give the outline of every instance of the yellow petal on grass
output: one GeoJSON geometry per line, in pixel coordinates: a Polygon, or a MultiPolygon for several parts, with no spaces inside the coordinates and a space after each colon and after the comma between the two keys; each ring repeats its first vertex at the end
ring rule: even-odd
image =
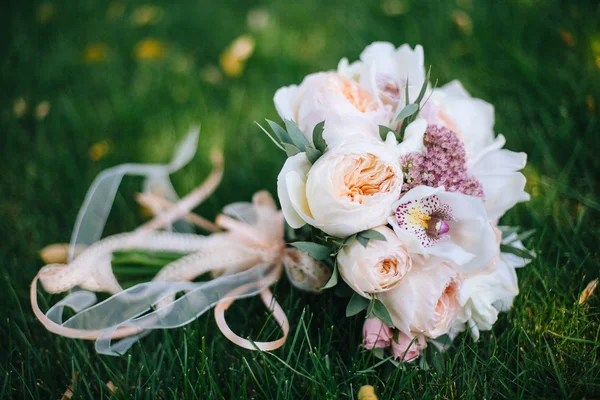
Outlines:
{"type": "Polygon", "coordinates": [[[149,5],[145,5],[134,9],[130,17],[130,22],[135,25],[142,26],[156,23],[160,18],[162,14],[162,9],[156,6],[149,5]]]}
{"type": "Polygon", "coordinates": [[[13,105],[13,112],[16,118],[20,118],[24,115],[27,110],[27,104],[24,98],[22,97],[18,97],[20,98],[16,99],[13,105]]]}
{"type": "Polygon", "coordinates": [[[92,161],[97,161],[106,156],[110,150],[110,146],[108,142],[106,141],[100,141],[102,142],[95,143],[90,146],[89,151],[89,156],[92,161]]]}
{"type": "Polygon", "coordinates": [[[134,54],[137,59],[144,60],[150,60],[164,57],[167,53],[167,49],[166,45],[162,42],[158,40],[154,39],[146,39],[137,43],[137,44],[134,50],[134,54]]]}
{"type": "Polygon", "coordinates": [[[581,305],[585,303],[593,294],[598,284],[598,279],[595,279],[590,282],[582,292],[580,296],[578,304],[581,305]]]}
{"type": "Polygon", "coordinates": [[[452,20],[461,31],[467,35],[471,35],[472,31],[472,21],[470,16],[465,11],[457,10],[452,13],[452,20]]]}
{"type": "Polygon", "coordinates": [[[87,63],[93,64],[94,63],[100,63],[105,61],[108,59],[110,51],[108,46],[102,43],[92,43],[87,46],[84,50],[83,55],[83,60],[87,63]]]}
{"type": "Polygon", "coordinates": [[[360,388],[360,389],[357,396],[357,400],[378,400],[378,398],[376,394],[375,395],[375,390],[373,386],[369,385],[365,385],[360,388]]]}
{"type": "Polygon", "coordinates": [[[246,61],[248,60],[253,53],[255,46],[255,41],[250,35],[242,35],[233,41],[223,52],[220,57],[220,64],[223,71],[228,77],[238,77],[242,75],[246,61]]]}
{"type": "Polygon", "coordinates": [[[35,111],[35,115],[36,119],[41,120],[45,119],[48,114],[50,110],[50,103],[47,101],[41,101],[36,107],[35,111]]]}

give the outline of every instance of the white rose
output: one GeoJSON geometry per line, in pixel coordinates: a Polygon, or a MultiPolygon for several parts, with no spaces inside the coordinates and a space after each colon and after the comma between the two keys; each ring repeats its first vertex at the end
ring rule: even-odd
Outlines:
{"type": "MultiPolygon", "coordinates": [[[[481,331],[490,330],[497,320],[499,312],[508,311],[512,305],[514,298],[519,294],[518,282],[515,269],[526,265],[529,261],[509,253],[500,253],[484,271],[466,276],[459,293],[459,311],[451,329],[453,336],[467,328],[474,340],[478,340],[481,331]]],[[[521,242],[517,241],[510,244],[521,249],[525,249],[521,242]]],[[[514,240],[514,236],[505,238],[504,242],[514,240]]]]}
{"type": "Polygon", "coordinates": [[[465,145],[468,159],[492,143],[494,139],[494,106],[478,98],[473,98],[465,89],[459,81],[455,80],[432,92],[431,103],[435,111],[423,116],[432,124],[441,124],[455,132],[465,145]]]}
{"type": "Polygon", "coordinates": [[[469,163],[468,173],[477,179],[482,185],[485,198],[485,206],[490,220],[496,222],[511,208],[517,203],[528,201],[531,197],[525,192],[526,178],[522,173],[518,172],[526,166],[527,154],[514,152],[502,148],[505,143],[504,135],[499,135],[491,144],[474,155],[469,163]]]}
{"type": "Polygon", "coordinates": [[[289,158],[284,165],[278,177],[278,193],[285,218],[291,227],[298,228],[307,223],[333,236],[345,237],[364,230],[386,224],[387,219],[392,213],[392,205],[400,196],[403,180],[400,159],[399,149],[392,135],[388,135],[388,142],[369,141],[361,137],[354,137],[330,149],[311,166],[303,152],[289,158]]]}
{"type": "MultiPolygon", "coordinates": [[[[313,126],[325,120],[327,124],[338,124],[342,123],[349,128],[353,126],[367,123],[374,126],[381,125],[389,125],[392,117],[391,107],[383,104],[373,92],[358,83],[354,80],[340,75],[334,72],[321,72],[314,74],[308,75],[299,86],[295,85],[281,88],[275,93],[274,100],[275,106],[281,118],[294,121],[305,135],[309,141],[312,141],[313,126]]],[[[342,129],[328,129],[323,133],[323,137],[329,146],[333,146],[349,134],[342,129]]],[[[377,130],[373,136],[378,137],[377,130]]]]}
{"type": "Polygon", "coordinates": [[[383,292],[391,289],[396,286],[405,275],[412,267],[412,261],[408,254],[407,248],[397,237],[391,229],[382,226],[374,229],[374,230],[382,234],[387,240],[370,240],[366,248],[357,240],[342,249],[337,258],[338,269],[345,282],[360,295],[370,298],[369,294],[383,292]]]}
{"type": "Polygon", "coordinates": [[[346,58],[342,59],[338,65],[338,73],[344,76],[356,77],[361,85],[370,89],[372,93],[376,93],[380,100],[385,104],[391,106],[394,114],[406,104],[405,95],[407,80],[409,85],[409,99],[412,103],[417,97],[421,89],[426,76],[425,72],[423,48],[419,45],[412,49],[409,45],[405,44],[397,48],[393,44],[385,42],[374,42],[365,48],[360,56],[360,60],[349,64],[346,58]]]}
{"type": "Polygon", "coordinates": [[[450,265],[441,260],[432,258],[427,260],[427,264],[417,264],[413,258],[413,267],[393,289],[379,294],[378,298],[383,302],[389,312],[395,327],[410,337],[422,332],[426,337],[435,338],[448,333],[449,329],[457,314],[459,305],[458,295],[461,284],[461,278],[450,265]]]}

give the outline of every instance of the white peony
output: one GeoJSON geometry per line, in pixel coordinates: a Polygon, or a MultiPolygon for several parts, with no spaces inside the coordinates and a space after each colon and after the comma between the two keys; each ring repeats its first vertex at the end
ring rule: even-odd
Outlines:
{"type": "Polygon", "coordinates": [[[361,136],[355,136],[329,149],[312,167],[304,152],[288,158],[278,177],[278,194],[286,220],[292,228],[298,228],[307,223],[333,236],[344,237],[385,224],[392,211],[392,205],[400,196],[403,180],[400,162],[400,150],[391,134],[386,142],[367,140],[361,136]]]}
{"type": "MultiPolygon", "coordinates": [[[[355,126],[367,124],[377,127],[377,125],[388,125],[392,117],[391,107],[384,104],[379,99],[369,88],[365,87],[354,80],[340,75],[334,72],[322,72],[307,76],[299,86],[295,85],[281,88],[275,93],[274,102],[277,110],[282,119],[288,119],[294,121],[309,140],[312,141],[313,126],[325,120],[326,126],[333,124],[345,126],[350,129],[355,126]]],[[[329,146],[333,146],[349,134],[342,129],[327,129],[322,135],[329,146]]],[[[374,137],[378,137],[377,131],[374,131],[374,137]]]]}
{"type": "Polygon", "coordinates": [[[432,112],[421,114],[432,124],[443,125],[455,132],[465,145],[468,159],[494,142],[494,106],[482,100],[472,97],[465,89],[460,82],[455,80],[434,91],[430,101],[433,105],[432,112]]]}
{"type": "Polygon", "coordinates": [[[526,183],[526,177],[519,171],[525,167],[527,158],[526,153],[517,153],[502,148],[505,142],[504,135],[499,135],[490,145],[478,152],[469,163],[468,173],[476,178],[482,185],[484,193],[486,210],[490,219],[496,223],[505,213],[517,203],[527,201],[531,198],[524,190],[526,183]]]}
{"type": "MultiPolygon", "coordinates": [[[[514,299],[519,293],[518,283],[515,269],[526,265],[529,261],[509,253],[501,253],[484,271],[466,276],[463,282],[459,295],[460,308],[456,319],[451,328],[453,336],[467,328],[474,340],[478,340],[481,331],[490,330],[497,320],[499,312],[508,311],[512,305],[514,299]]],[[[515,242],[510,245],[523,249],[522,242],[515,242]]],[[[506,240],[511,241],[510,237],[506,240]]]]}
{"type": "Polygon", "coordinates": [[[386,240],[370,240],[365,248],[357,239],[342,249],[337,257],[337,263],[340,274],[346,283],[359,294],[366,298],[370,298],[369,294],[378,293],[389,290],[396,286],[412,267],[412,262],[406,247],[397,237],[393,231],[384,226],[373,229],[384,236],[386,240]]]}
{"type": "Polygon", "coordinates": [[[447,333],[458,311],[458,294],[461,284],[461,279],[454,268],[440,259],[430,258],[426,264],[416,264],[413,258],[413,267],[393,289],[377,295],[389,312],[395,327],[410,337],[414,337],[417,333],[423,333],[426,337],[435,338],[447,333]]]}
{"type": "Polygon", "coordinates": [[[407,43],[397,48],[392,44],[385,42],[375,42],[366,47],[359,57],[361,59],[350,64],[346,58],[342,59],[338,65],[338,74],[356,79],[365,87],[369,87],[384,104],[391,106],[395,114],[406,104],[405,93],[407,81],[409,85],[409,99],[411,103],[415,101],[425,80],[424,55],[422,46],[418,45],[413,50],[407,43]]]}
{"type": "Polygon", "coordinates": [[[494,231],[489,223],[483,200],[478,197],[469,196],[458,192],[446,192],[443,187],[435,188],[424,186],[417,186],[409,191],[398,201],[393,205],[394,215],[389,218],[389,222],[398,236],[407,246],[411,253],[420,254],[426,257],[434,256],[453,262],[461,272],[470,272],[488,265],[498,252],[498,245],[494,231]]]}

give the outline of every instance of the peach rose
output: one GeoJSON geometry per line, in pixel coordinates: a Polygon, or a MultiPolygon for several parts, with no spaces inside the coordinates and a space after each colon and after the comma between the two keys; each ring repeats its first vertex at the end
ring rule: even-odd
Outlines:
{"type": "Polygon", "coordinates": [[[393,231],[384,226],[373,229],[382,234],[386,240],[370,240],[366,248],[356,240],[342,249],[337,257],[338,267],[341,276],[350,287],[363,297],[370,298],[369,294],[383,292],[391,289],[396,286],[405,275],[412,268],[412,261],[403,242],[399,240],[393,231]]]}

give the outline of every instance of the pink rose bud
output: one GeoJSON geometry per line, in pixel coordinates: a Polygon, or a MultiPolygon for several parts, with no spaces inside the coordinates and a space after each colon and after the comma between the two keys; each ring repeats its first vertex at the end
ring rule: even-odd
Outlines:
{"type": "Polygon", "coordinates": [[[422,335],[414,339],[399,331],[398,338],[398,342],[392,340],[391,346],[392,348],[392,353],[395,359],[399,360],[401,362],[410,362],[414,360],[420,356],[420,351],[427,347],[427,343],[422,335]]]}
{"type": "Polygon", "coordinates": [[[392,331],[390,327],[385,324],[380,320],[376,318],[368,318],[365,322],[363,328],[363,344],[366,349],[379,348],[385,348],[389,346],[392,340],[392,331]]]}

